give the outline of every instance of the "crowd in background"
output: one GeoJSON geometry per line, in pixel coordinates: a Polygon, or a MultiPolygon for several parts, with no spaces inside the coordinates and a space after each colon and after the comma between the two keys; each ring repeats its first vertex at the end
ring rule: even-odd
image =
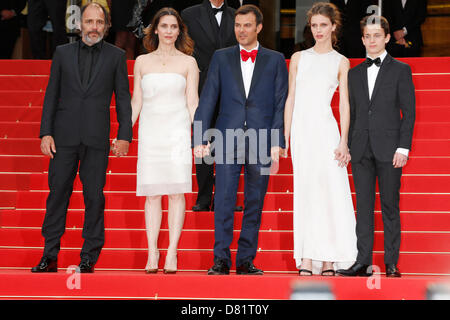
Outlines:
{"type": "MultiPolygon", "coordinates": [[[[105,6],[111,17],[111,28],[105,40],[125,50],[129,59],[134,59],[145,50],[142,45],[143,30],[149,23],[156,12],[163,7],[172,7],[180,13],[186,8],[203,2],[203,0],[67,0],[2,0],[0,4],[0,34],[2,38],[0,45],[0,59],[8,59],[12,57],[21,28],[28,28],[30,50],[33,59],[51,59],[56,46],[69,42],[71,38],[76,39],[77,35],[68,30],[66,24],[68,6],[73,5],[81,6],[89,2],[97,2],[105,6]],[[51,33],[51,41],[46,41],[51,33]]],[[[421,27],[425,20],[427,13],[427,0],[383,0],[383,14],[388,20],[392,26],[390,43],[387,48],[391,54],[397,57],[420,56],[423,43],[421,27]]],[[[367,8],[371,5],[378,4],[377,0],[329,0],[340,9],[343,15],[343,26],[338,47],[339,52],[350,58],[365,57],[365,51],[361,41],[359,21],[368,14],[367,8]]],[[[235,0],[227,0],[228,5],[235,9],[244,4],[253,4],[258,5],[259,1],[235,0]]],[[[301,50],[312,46],[309,28],[305,28],[306,41],[300,45],[301,50]]]]}

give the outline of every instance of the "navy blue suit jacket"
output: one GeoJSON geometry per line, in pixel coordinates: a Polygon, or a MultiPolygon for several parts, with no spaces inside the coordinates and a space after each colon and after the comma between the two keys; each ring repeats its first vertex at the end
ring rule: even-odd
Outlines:
{"type": "MultiPolygon", "coordinates": [[[[284,56],[280,53],[259,46],[258,54],[255,61],[255,65],[249,94],[246,98],[241,69],[239,44],[228,48],[217,50],[214,54],[210,65],[206,82],[201,95],[199,105],[196,111],[194,121],[202,121],[202,137],[205,137],[205,131],[209,128],[216,104],[220,97],[220,106],[219,113],[215,127],[223,134],[224,146],[226,142],[226,129],[266,129],[268,133],[268,153],[271,147],[276,146],[285,147],[284,134],[284,110],[288,89],[288,73],[284,56]],[[279,139],[271,142],[271,129],[279,130],[279,139]]],[[[194,140],[194,145],[206,144],[208,140],[204,139],[200,142],[194,140]]],[[[199,133],[194,131],[194,139],[199,133]]]]}

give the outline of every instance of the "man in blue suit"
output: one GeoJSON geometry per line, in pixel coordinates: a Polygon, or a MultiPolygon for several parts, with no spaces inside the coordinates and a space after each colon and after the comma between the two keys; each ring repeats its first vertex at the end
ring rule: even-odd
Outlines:
{"type": "Polygon", "coordinates": [[[210,147],[214,147],[216,167],[214,264],[207,274],[218,275],[229,274],[231,263],[230,245],[233,239],[233,229],[234,209],[241,170],[244,166],[244,213],[236,258],[236,274],[260,274],[264,272],[254,266],[253,261],[256,255],[261,216],[269,178],[269,169],[272,161],[278,161],[281,148],[284,148],[284,109],[288,88],[288,74],[284,56],[280,53],[261,47],[258,42],[258,35],[262,28],[263,15],[255,5],[244,5],[235,12],[235,32],[239,45],[234,46],[216,51],[212,59],[206,81],[195,116],[194,135],[194,152],[198,157],[210,153],[210,147]],[[215,129],[215,140],[212,146],[207,145],[209,124],[219,97],[220,107],[215,129]]]}

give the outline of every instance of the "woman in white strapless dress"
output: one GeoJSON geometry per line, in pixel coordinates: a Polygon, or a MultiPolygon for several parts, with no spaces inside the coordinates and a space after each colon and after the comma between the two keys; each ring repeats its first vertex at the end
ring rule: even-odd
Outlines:
{"type": "Polygon", "coordinates": [[[169,208],[168,221],[170,241],[164,267],[164,273],[174,273],[177,269],[177,247],[184,221],[185,209],[185,199],[184,194],[192,192],[192,170],[191,125],[198,102],[198,90],[199,72],[196,61],[191,55],[193,51],[193,44],[178,13],[173,8],[163,8],[155,16],[144,39],[144,45],[150,53],[139,56],[136,60],[134,70],[134,89],[132,101],[132,121],[134,126],[139,116],[137,176],[137,196],[146,196],[145,209],[145,216],[148,245],[148,260],[145,269],[146,273],[156,273],[158,269],[159,253],[157,245],[162,215],[161,199],[164,194],[169,196],[169,208]]]}
{"type": "Polygon", "coordinates": [[[347,145],[350,115],[347,80],[350,61],[333,49],[332,42],[336,41],[335,32],[340,23],[339,10],[331,3],[316,3],[308,13],[308,21],[316,42],[314,47],[307,50],[295,53],[292,57],[290,65],[289,93],[285,110],[285,134],[287,143],[291,137],[291,151],[293,166],[294,192],[293,216],[294,236],[294,257],[300,275],[321,274],[325,276],[333,276],[338,268],[351,266],[356,259],[357,254],[354,211],[346,166],[351,159],[347,145]],[[339,103],[341,135],[330,105],[333,96],[339,84],[340,98],[339,103]]]}

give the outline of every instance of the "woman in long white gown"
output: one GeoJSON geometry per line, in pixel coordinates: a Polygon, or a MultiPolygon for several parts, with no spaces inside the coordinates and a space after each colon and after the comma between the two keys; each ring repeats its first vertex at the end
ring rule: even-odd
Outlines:
{"type": "Polygon", "coordinates": [[[137,57],[134,69],[134,89],[132,101],[132,121],[134,126],[139,116],[137,179],[137,196],[146,196],[145,209],[145,216],[148,245],[148,260],[145,269],[147,273],[156,273],[158,269],[159,251],[157,245],[161,223],[162,213],[161,201],[162,195],[168,195],[169,199],[168,225],[169,229],[169,243],[163,273],[174,273],[177,269],[177,247],[184,221],[185,209],[185,200],[184,193],[192,192],[192,168],[191,125],[199,99],[198,94],[199,71],[196,61],[191,55],[193,51],[193,43],[187,34],[187,30],[178,13],[173,8],[163,8],[155,16],[144,37],[144,45],[150,53],[137,57]]]}
{"type": "Polygon", "coordinates": [[[285,134],[287,143],[291,137],[291,151],[293,166],[294,194],[293,215],[294,237],[294,257],[300,275],[321,274],[325,276],[333,276],[338,268],[350,266],[356,259],[357,254],[354,211],[346,166],[351,159],[347,145],[350,118],[350,114],[347,79],[350,61],[332,48],[336,40],[337,29],[340,25],[340,17],[338,9],[333,4],[321,2],[314,5],[308,13],[308,21],[316,43],[313,48],[295,53],[292,57],[290,65],[289,92],[285,110],[285,134]],[[339,85],[339,103],[341,135],[330,105],[334,93],[339,85]]]}

